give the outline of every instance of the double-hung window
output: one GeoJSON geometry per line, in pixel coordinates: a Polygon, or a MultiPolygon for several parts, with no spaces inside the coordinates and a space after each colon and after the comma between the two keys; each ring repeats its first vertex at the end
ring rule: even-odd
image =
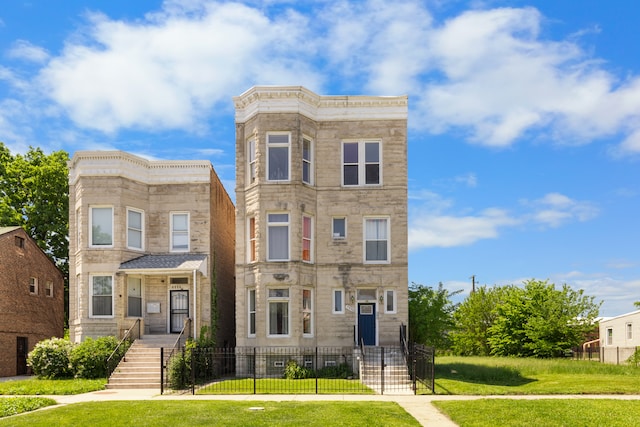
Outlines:
{"type": "Polygon", "coordinates": [[[346,238],[346,217],[332,217],[332,236],[334,240],[341,240],[346,238]]]}
{"type": "Polygon", "coordinates": [[[302,163],[302,181],[307,184],[313,184],[312,178],[313,178],[312,148],[312,144],[311,139],[303,138],[302,163]]]}
{"type": "Polygon", "coordinates": [[[53,282],[51,281],[47,281],[45,284],[45,296],[48,297],[52,298],[54,296],[53,291],[53,282]]]}
{"type": "Polygon", "coordinates": [[[142,317],[142,279],[139,277],[128,277],[127,284],[127,315],[130,317],[142,317]]]}
{"type": "Polygon", "coordinates": [[[395,313],[397,312],[396,303],[396,294],[394,290],[385,290],[384,293],[384,299],[385,313],[395,313]]]}
{"type": "Polygon", "coordinates": [[[269,261],[289,261],[289,213],[267,213],[267,228],[268,252],[267,256],[269,261]]]}
{"type": "Polygon", "coordinates": [[[625,327],[626,329],[626,339],[628,340],[632,340],[633,338],[633,330],[632,323],[626,323],[625,327]]]}
{"type": "Polygon", "coordinates": [[[251,216],[248,220],[248,238],[249,242],[248,259],[249,262],[254,262],[257,260],[256,245],[256,218],[251,216]]]}
{"type": "Polygon", "coordinates": [[[189,251],[189,213],[171,213],[171,252],[185,252],[189,251]]]}
{"type": "Polygon", "coordinates": [[[113,317],[113,277],[109,275],[101,276],[95,275],[90,278],[91,282],[90,293],[90,317],[113,317]]]}
{"type": "Polygon", "coordinates": [[[270,181],[290,181],[290,170],[289,166],[290,162],[290,133],[267,133],[267,168],[268,172],[267,179],[270,181]]]}
{"type": "Polygon", "coordinates": [[[248,337],[255,337],[256,333],[256,289],[249,289],[248,294],[248,337]]]}
{"type": "Polygon", "coordinates": [[[342,161],[343,165],[342,176],[342,181],[344,186],[353,186],[376,185],[381,184],[381,143],[378,141],[357,141],[355,142],[343,142],[342,149],[342,161]]]}
{"type": "Polygon", "coordinates": [[[30,277],[29,282],[29,290],[30,294],[38,295],[38,279],[34,277],[30,277]]]}
{"type": "Polygon", "coordinates": [[[100,207],[96,206],[90,208],[90,223],[89,225],[91,230],[90,235],[90,247],[113,247],[113,207],[100,207]]]}
{"type": "Polygon", "coordinates": [[[365,262],[370,263],[386,263],[390,261],[389,246],[389,218],[365,218],[364,227],[365,236],[364,241],[365,262]]]}
{"type": "Polygon", "coordinates": [[[303,336],[313,336],[313,312],[312,289],[303,289],[302,308],[302,324],[303,336]]]}
{"type": "Polygon", "coordinates": [[[289,288],[272,288],[268,290],[268,336],[285,336],[289,335],[289,288]]]}
{"type": "Polygon", "coordinates": [[[247,149],[248,171],[247,181],[249,185],[255,183],[256,179],[256,140],[257,139],[253,138],[248,141],[247,145],[247,149]]]}
{"type": "Polygon", "coordinates": [[[131,249],[143,250],[144,236],[144,215],[143,211],[131,208],[127,208],[127,247],[131,249]]]}
{"type": "Polygon", "coordinates": [[[312,217],[303,214],[302,221],[302,260],[306,262],[313,262],[312,255],[312,237],[313,233],[312,226],[312,217]]]}
{"type": "Polygon", "coordinates": [[[333,292],[333,302],[332,313],[335,314],[344,314],[344,290],[342,289],[334,289],[333,292]]]}

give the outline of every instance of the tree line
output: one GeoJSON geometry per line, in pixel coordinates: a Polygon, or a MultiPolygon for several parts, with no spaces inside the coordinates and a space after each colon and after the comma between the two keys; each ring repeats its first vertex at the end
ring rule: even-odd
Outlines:
{"type": "Polygon", "coordinates": [[[458,355],[538,357],[542,358],[563,356],[567,351],[584,343],[597,326],[596,321],[601,303],[596,303],[594,297],[585,295],[583,290],[575,290],[565,284],[559,287],[546,281],[532,279],[524,282],[523,286],[508,285],[504,286],[481,286],[460,303],[454,304],[451,298],[462,291],[449,292],[440,283],[437,289],[413,283],[409,290],[409,328],[410,340],[435,347],[440,350],[449,350],[458,355]]]}

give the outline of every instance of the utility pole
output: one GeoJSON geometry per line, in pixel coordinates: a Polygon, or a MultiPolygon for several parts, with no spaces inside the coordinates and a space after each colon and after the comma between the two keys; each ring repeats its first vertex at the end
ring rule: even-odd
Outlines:
{"type": "Polygon", "coordinates": [[[474,275],[473,274],[470,278],[472,279],[472,289],[471,293],[474,293],[475,291],[475,280],[476,276],[474,275]]]}

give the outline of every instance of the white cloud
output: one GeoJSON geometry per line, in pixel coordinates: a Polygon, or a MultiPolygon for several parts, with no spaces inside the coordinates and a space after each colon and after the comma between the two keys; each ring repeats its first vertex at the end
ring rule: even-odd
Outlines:
{"type": "Polygon", "coordinates": [[[598,215],[598,210],[591,202],[574,200],[560,193],[550,193],[541,198],[533,201],[524,200],[522,203],[533,208],[533,213],[530,215],[533,221],[549,227],[558,227],[570,221],[576,220],[582,222],[592,219],[598,215]]]}
{"type": "Polygon", "coordinates": [[[43,48],[32,44],[25,40],[17,40],[10,49],[7,54],[10,58],[20,59],[36,63],[43,63],[47,61],[49,57],[49,53],[43,48]]]}

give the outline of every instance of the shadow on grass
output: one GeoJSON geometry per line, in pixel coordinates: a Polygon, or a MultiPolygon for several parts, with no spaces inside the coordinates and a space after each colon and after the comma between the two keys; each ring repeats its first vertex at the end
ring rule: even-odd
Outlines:
{"type": "Polygon", "coordinates": [[[537,380],[523,377],[517,369],[501,366],[489,366],[461,363],[446,363],[444,364],[436,364],[435,369],[435,375],[436,379],[445,379],[470,383],[503,386],[521,386],[537,380]]]}

